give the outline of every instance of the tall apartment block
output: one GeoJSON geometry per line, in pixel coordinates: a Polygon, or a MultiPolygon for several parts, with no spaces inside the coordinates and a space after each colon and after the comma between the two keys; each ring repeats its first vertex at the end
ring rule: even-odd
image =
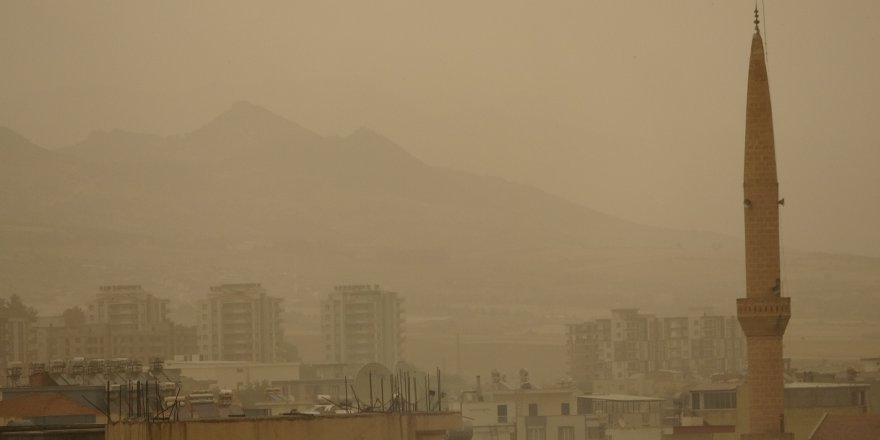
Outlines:
{"type": "Polygon", "coordinates": [[[240,284],[225,284],[211,287],[206,299],[200,303],[198,332],[199,350],[201,354],[211,360],[263,362],[275,362],[278,356],[278,347],[282,340],[280,298],[269,296],[259,283],[242,283],[240,284]]]}
{"type": "Polygon", "coordinates": [[[715,373],[743,371],[744,367],[744,337],[735,317],[726,316],[657,317],[653,315],[640,313],[637,309],[616,309],[611,311],[611,319],[600,319],[568,325],[567,342],[572,377],[584,391],[591,391],[594,381],[626,380],[637,375],[646,376],[661,370],[676,370],[692,376],[707,376],[715,373]]]}
{"type": "Polygon", "coordinates": [[[110,285],[99,287],[99,292],[94,300],[88,303],[86,317],[89,324],[107,324],[115,331],[147,330],[156,325],[167,325],[167,311],[168,299],[161,299],[154,296],[139,285],[110,285]]]}
{"type": "Polygon", "coordinates": [[[64,316],[38,317],[27,323],[26,356],[20,361],[45,364],[51,361],[79,357],[102,359],[126,358],[146,362],[154,358],[167,359],[179,354],[189,354],[196,351],[196,329],[175,324],[168,319],[167,306],[170,300],[157,297],[139,285],[109,285],[100,287],[95,297],[84,306],[84,320],[68,321],[64,316]]]}
{"type": "Polygon", "coordinates": [[[29,321],[26,317],[5,315],[2,310],[0,310],[0,383],[7,387],[10,383],[5,379],[14,374],[12,369],[19,367],[28,360],[28,352],[29,346],[28,342],[29,328],[29,321]]]}
{"type": "Polygon", "coordinates": [[[0,344],[8,362],[24,362],[28,360],[28,339],[30,331],[30,323],[28,319],[24,317],[10,317],[0,324],[4,327],[0,332],[1,337],[0,344]]]}
{"type": "Polygon", "coordinates": [[[325,347],[326,361],[350,364],[377,362],[392,368],[402,355],[403,329],[403,301],[397,293],[383,290],[377,285],[342,285],[335,287],[323,302],[321,308],[322,336],[325,347]]]}

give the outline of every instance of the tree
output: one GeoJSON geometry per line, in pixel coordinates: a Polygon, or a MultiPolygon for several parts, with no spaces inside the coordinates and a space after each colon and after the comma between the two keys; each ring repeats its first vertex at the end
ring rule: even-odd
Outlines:
{"type": "Polygon", "coordinates": [[[6,303],[6,308],[5,312],[7,318],[26,318],[30,321],[35,321],[38,312],[32,307],[25,306],[18,294],[13,294],[6,303]]]}

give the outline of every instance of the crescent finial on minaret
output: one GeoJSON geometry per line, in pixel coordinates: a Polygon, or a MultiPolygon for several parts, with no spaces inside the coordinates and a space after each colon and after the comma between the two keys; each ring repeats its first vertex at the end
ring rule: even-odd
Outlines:
{"type": "Polygon", "coordinates": [[[759,12],[757,7],[757,3],[756,2],[754,13],[755,18],[754,22],[755,26],[755,31],[758,32],[759,32],[759,26],[758,26],[760,22],[759,17],[759,12]]]}

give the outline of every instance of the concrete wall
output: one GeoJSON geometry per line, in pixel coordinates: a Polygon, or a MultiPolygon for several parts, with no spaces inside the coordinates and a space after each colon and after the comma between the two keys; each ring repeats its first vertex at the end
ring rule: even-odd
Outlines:
{"type": "Polygon", "coordinates": [[[79,425],[77,426],[56,426],[52,427],[46,426],[38,427],[16,426],[10,427],[4,426],[0,426],[0,440],[104,440],[104,427],[99,425],[79,425]]]}
{"type": "Polygon", "coordinates": [[[258,384],[264,382],[299,380],[300,368],[300,363],[261,363],[230,361],[178,361],[170,360],[165,362],[165,369],[179,369],[182,376],[201,381],[215,381],[218,388],[234,390],[252,384],[258,384]]]}
{"type": "Polygon", "coordinates": [[[462,415],[466,417],[472,421],[473,426],[482,426],[514,424],[517,418],[517,408],[513,401],[485,401],[481,402],[462,402],[461,407],[462,415]],[[498,405],[507,405],[507,423],[499,423],[498,416],[498,405]]]}
{"type": "Polygon", "coordinates": [[[457,413],[412,414],[408,415],[382,413],[315,417],[262,418],[149,423],[137,422],[122,422],[106,425],[106,440],[190,440],[213,439],[262,440],[287,440],[291,439],[326,440],[348,439],[369,440],[443,440],[447,430],[461,429],[462,417],[457,413]]]}
{"type": "Polygon", "coordinates": [[[662,438],[663,432],[662,428],[637,428],[633,429],[610,429],[606,431],[606,435],[611,437],[614,440],[657,440],[662,438]]]}

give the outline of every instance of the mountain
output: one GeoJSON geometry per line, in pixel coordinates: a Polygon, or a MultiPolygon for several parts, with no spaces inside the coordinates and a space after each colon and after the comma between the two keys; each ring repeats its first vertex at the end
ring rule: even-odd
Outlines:
{"type": "MultiPolygon", "coordinates": [[[[254,104],[240,102],[193,132],[166,137],[117,131],[93,133],[72,147],[48,152],[7,129],[0,130],[0,168],[5,184],[0,191],[0,283],[44,302],[75,303],[78,295],[91,293],[96,285],[119,282],[143,283],[184,300],[200,297],[208,284],[235,281],[261,281],[291,302],[339,283],[382,283],[406,293],[412,303],[423,304],[439,301],[554,304],[600,309],[615,306],[635,306],[658,310],[719,304],[719,311],[733,313],[733,299],[743,293],[742,243],[737,239],[710,233],[662,229],[632,223],[583,207],[529,186],[427,165],[392,141],[365,127],[345,136],[322,136],[254,104]]],[[[846,289],[874,289],[880,282],[864,274],[880,267],[878,260],[795,253],[790,286],[816,298],[834,288],[830,278],[812,279],[834,261],[854,270],[846,289]]]]}

